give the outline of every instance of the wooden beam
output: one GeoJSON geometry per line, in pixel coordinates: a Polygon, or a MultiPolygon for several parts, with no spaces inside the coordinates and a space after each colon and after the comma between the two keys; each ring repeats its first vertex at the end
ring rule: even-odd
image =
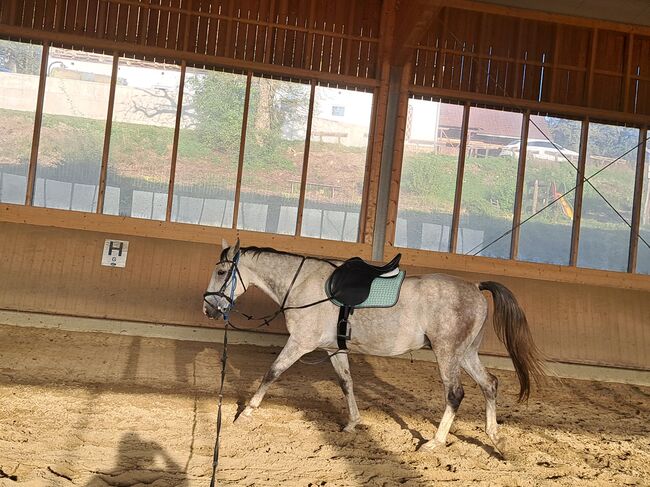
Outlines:
{"type": "Polygon", "coordinates": [[[452,221],[450,232],[449,252],[455,253],[457,245],[462,197],[462,192],[464,172],[467,145],[469,134],[470,102],[465,102],[461,128],[461,137],[460,141],[458,162],[455,194],[452,221]]]}
{"type": "Polygon", "coordinates": [[[76,211],[43,208],[6,204],[0,204],[0,222],[2,222],[96,232],[118,236],[134,236],[218,245],[222,238],[232,241],[240,237],[243,246],[269,246],[282,250],[323,257],[346,258],[350,255],[358,255],[366,259],[371,259],[371,246],[366,244],[344,242],[240,230],[200,225],[142,219],[129,217],[80,212],[76,211]]]}
{"type": "Polygon", "coordinates": [[[316,84],[312,82],[311,86],[309,104],[308,115],[303,156],[303,163],[300,189],[300,193],[298,205],[296,226],[295,235],[299,236],[301,233],[305,200],[306,188],[308,172],[308,168],[310,145],[311,133],[313,118],[315,95],[316,84]]]}
{"type": "Polygon", "coordinates": [[[589,107],[592,106],[594,78],[595,74],[595,64],[597,55],[598,35],[598,29],[593,29],[590,38],[590,49],[588,67],[586,75],[586,82],[587,88],[584,93],[584,104],[589,107]]]}
{"type": "Polygon", "coordinates": [[[634,34],[628,34],[626,37],[626,44],[624,68],[624,76],[622,90],[622,99],[621,108],[623,112],[629,112],[629,102],[631,85],[633,48],[635,40],[634,34]]]}
{"type": "Polygon", "coordinates": [[[574,208],[574,214],[572,230],[570,257],[570,261],[569,265],[575,267],[577,264],[579,245],[580,231],[580,226],[582,210],[583,197],[585,173],[587,154],[589,120],[588,118],[582,121],[578,165],[578,169],[576,177],[576,184],[574,208]]]}
{"type": "Polygon", "coordinates": [[[476,93],[464,92],[451,89],[411,85],[410,90],[412,94],[452,100],[467,101],[495,106],[510,107],[522,111],[527,110],[551,113],[558,116],[563,116],[571,118],[584,118],[590,116],[595,119],[617,122],[638,126],[650,124],[650,115],[634,114],[628,114],[617,111],[606,110],[536,101],[476,93]]]}
{"type": "Polygon", "coordinates": [[[176,112],[175,125],[174,129],[170,172],[167,198],[166,221],[171,221],[171,216],[173,204],[173,197],[174,191],[176,170],[180,129],[182,121],[182,115],[184,88],[186,71],[187,67],[184,60],[181,64],[180,78],[176,112]]]}
{"type": "Polygon", "coordinates": [[[237,175],[234,200],[232,228],[236,230],[238,221],[240,196],[241,194],[241,185],[243,173],[243,168],[245,152],[245,146],[249,111],[250,105],[250,99],[252,79],[252,72],[247,72],[247,79],[242,122],[239,154],[237,175]]]}
{"type": "Polygon", "coordinates": [[[105,128],[100,175],[98,190],[98,196],[96,210],[97,213],[103,213],[106,186],[110,147],[110,142],[112,130],[112,126],[118,69],[120,53],[116,51],[113,56],[112,72],[109,90],[109,95],[105,128]]]}
{"type": "Polygon", "coordinates": [[[25,204],[30,207],[33,203],[35,187],[36,173],[40,139],[44,103],[45,87],[47,76],[47,72],[49,52],[49,43],[45,42],[42,49],[38,89],[37,94],[37,102],[35,111],[30,158],[27,181],[25,204]]]}
{"type": "MultiPolygon", "coordinates": [[[[399,85],[397,86],[398,90],[397,114],[394,126],[394,138],[391,157],[392,157],[392,165],[390,175],[389,197],[386,220],[385,242],[393,243],[395,239],[396,228],[399,200],[399,192],[401,180],[404,148],[405,144],[409,97],[408,85],[411,78],[411,63],[401,69],[401,76],[399,85]]],[[[392,69],[400,69],[398,66],[392,69]]],[[[387,126],[391,126],[390,122],[387,126]]]]}
{"type": "Polygon", "coordinates": [[[530,115],[530,111],[526,111],[523,116],[520,143],[520,149],[518,163],[518,168],[513,216],[513,222],[511,239],[510,258],[517,259],[519,242],[522,205],[525,179],[525,172],[527,152],[527,142],[529,130],[530,115]]]}
{"type": "MultiPolygon", "coordinates": [[[[592,18],[559,14],[537,10],[522,8],[511,6],[499,5],[485,1],[471,0],[454,0],[452,7],[457,9],[488,13],[496,15],[526,19],[554,23],[558,23],[582,27],[633,33],[639,35],[647,36],[650,35],[650,26],[645,25],[616,22],[592,18]]],[[[430,0],[430,4],[441,6],[450,6],[449,0],[430,0]]]]}
{"type": "Polygon", "coordinates": [[[397,13],[395,35],[391,57],[391,65],[402,66],[412,60],[413,50],[410,46],[418,44],[434,22],[442,7],[435,2],[424,0],[401,0],[397,7],[397,13]]]}
{"type": "Polygon", "coordinates": [[[551,67],[551,74],[550,95],[549,99],[551,102],[555,102],[557,98],[556,95],[557,87],[559,50],[562,45],[561,39],[562,31],[562,26],[559,24],[555,24],[555,33],[554,37],[552,54],[551,67]]]}
{"type": "MultiPolygon", "coordinates": [[[[365,243],[372,244],[375,238],[378,206],[379,187],[381,172],[384,139],[387,135],[386,130],[391,74],[391,69],[389,57],[394,39],[395,17],[395,0],[385,0],[382,4],[382,21],[380,25],[380,51],[378,59],[378,85],[374,92],[371,119],[371,126],[366,164],[360,221],[359,240],[365,243]]],[[[357,66],[356,62],[354,72],[357,66]]]]}
{"type": "Polygon", "coordinates": [[[644,185],[647,184],[645,175],[646,153],[648,132],[646,126],[639,131],[639,145],[637,149],[636,175],[633,202],[633,206],[631,227],[629,248],[628,273],[636,273],[639,239],[640,218],[644,185]]]}
{"type": "Polygon", "coordinates": [[[367,89],[371,89],[379,85],[378,80],[334,73],[313,71],[312,70],[234,59],[226,57],[186,52],[154,46],[142,46],[125,42],[115,42],[104,39],[95,39],[76,34],[56,33],[16,27],[0,24],[0,36],[17,37],[26,40],[59,43],[67,45],[83,46],[87,48],[113,52],[118,51],[128,53],[133,53],[156,58],[162,58],[169,62],[175,60],[179,63],[184,59],[189,64],[197,64],[241,71],[250,71],[272,75],[284,76],[305,81],[316,80],[320,82],[367,89]]]}

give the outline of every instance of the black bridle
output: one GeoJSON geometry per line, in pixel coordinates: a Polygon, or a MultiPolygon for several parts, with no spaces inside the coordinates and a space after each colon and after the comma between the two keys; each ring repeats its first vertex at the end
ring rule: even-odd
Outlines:
{"type": "Polygon", "coordinates": [[[234,305],[234,295],[237,285],[237,278],[238,278],[246,292],[246,286],[239,270],[238,264],[240,259],[241,251],[237,251],[232,260],[226,258],[218,262],[217,266],[226,263],[230,263],[231,265],[226,278],[223,283],[219,291],[214,292],[206,291],[203,295],[204,302],[213,309],[215,309],[223,315],[225,321],[228,322],[230,313],[234,305]],[[227,309],[223,309],[218,305],[216,306],[206,299],[211,296],[216,296],[225,299],[228,303],[227,309]],[[225,291],[229,283],[231,284],[231,289],[227,295],[225,291]]]}

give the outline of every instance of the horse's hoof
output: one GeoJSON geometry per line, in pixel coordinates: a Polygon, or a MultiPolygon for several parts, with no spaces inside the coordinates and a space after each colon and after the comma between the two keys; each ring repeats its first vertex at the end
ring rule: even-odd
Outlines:
{"type": "Polygon", "coordinates": [[[445,443],[444,442],[440,442],[437,440],[433,439],[429,441],[428,441],[421,445],[418,451],[426,452],[431,451],[445,445],[445,443]]]}
{"type": "Polygon", "coordinates": [[[506,439],[502,437],[498,437],[495,439],[493,439],[493,441],[495,448],[501,455],[505,457],[506,447],[506,439]]]}
{"type": "Polygon", "coordinates": [[[343,428],[343,431],[349,433],[351,433],[355,431],[356,427],[359,423],[357,422],[353,423],[350,423],[343,428]]]}
{"type": "Polygon", "coordinates": [[[246,407],[239,415],[235,420],[234,422],[236,423],[240,423],[241,424],[250,422],[252,418],[252,415],[253,409],[249,407],[246,407]]]}

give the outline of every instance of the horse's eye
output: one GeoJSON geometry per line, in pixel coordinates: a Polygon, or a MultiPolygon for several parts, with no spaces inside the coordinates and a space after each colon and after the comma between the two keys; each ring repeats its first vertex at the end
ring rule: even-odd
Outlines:
{"type": "Polygon", "coordinates": [[[226,271],[224,270],[220,270],[216,273],[220,276],[224,275],[225,273],[226,275],[226,271]]]}

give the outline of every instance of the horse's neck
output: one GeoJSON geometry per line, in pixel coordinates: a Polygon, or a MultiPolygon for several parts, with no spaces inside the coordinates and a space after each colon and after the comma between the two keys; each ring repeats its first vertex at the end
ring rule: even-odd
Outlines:
{"type": "Polygon", "coordinates": [[[250,276],[250,283],[259,288],[278,304],[281,304],[288,291],[300,265],[302,258],[297,256],[265,253],[262,253],[256,256],[251,256],[244,254],[244,263],[249,270],[250,276]]]}

